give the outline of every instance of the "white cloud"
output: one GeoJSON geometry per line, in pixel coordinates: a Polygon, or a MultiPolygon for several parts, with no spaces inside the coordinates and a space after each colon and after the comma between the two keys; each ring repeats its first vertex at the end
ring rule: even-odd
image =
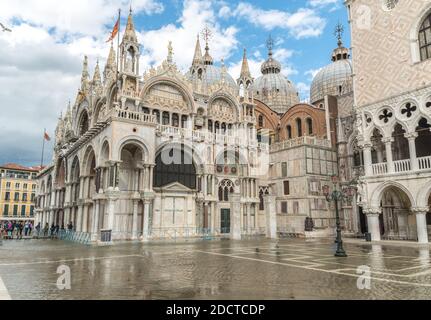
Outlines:
{"type": "MultiPolygon", "coordinates": [[[[217,22],[217,15],[211,3],[207,2],[192,0],[186,0],[184,4],[184,9],[182,15],[178,21],[180,25],[170,24],[166,25],[159,29],[141,32],[139,37],[143,47],[143,56],[141,61],[143,69],[150,67],[151,64],[159,64],[166,58],[168,41],[172,41],[174,52],[174,60],[182,71],[186,71],[191,65],[196,42],[196,35],[201,33],[205,26],[209,27],[213,34],[212,38],[209,43],[211,55],[217,63],[223,58],[228,59],[236,48],[238,42],[236,36],[238,30],[233,25],[223,29],[217,22]]],[[[201,36],[202,51],[204,49],[204,42],[201,36]]]]}
{"type": "Polygon", "coordinates": [[[232,12],[232,16],[243,18],[253,24],[266,30],[272,30],[276,28],[288,29],[289,35],[297,39],[320,36],[322,33],[326,25],[326,21],[316,13],[316,11],[310,8],[300,8],[295,12],[291,13],[287,11],[275,10],[264,10],[256,7],[251,4],[242,1],[232,12]]]}
{"type": "MultiPolygon", "coordinates": [[[[100,0],[86,1],[82,0],[66,1],[42,0],[38,1],[22,0],[18,1],[2,0],[0,4],[0,21],[12,29],[12,33],[0,31],[0,97],[2,113],[0,120],[0,128],[3,137],[11,137],[0,142],[0,150],[8,150],[0,153],[0,162],[18,161],[24,164],[38,164],[40,160],[41,141],[44,127],[53,136],[58,116],[64,110],[69,99],[73,101],[79,86],[83,55],[88,54],[90,61],[90,72],[92,72],[97,58],[101,57],[103,62],[109,52],[109,45],[104,42],[115,21],[117,8],[121,6],[123,10],[127,10],[129,1],[100,0]]],[[[163,11],[163,6],[152,0],[135,0],[133,4],[135,13],[157,13],[163,11]]],[[[48,144],[44,160],[48,161],[52,148],[48,144]]]]}
{"type": "MultiPolygon", "coordinates": [[[[46,29],[53,29],[56,35],[71,34],[81,34],[86,35],[99,36],[110,28],[115,23],[118,9],[121,8],[123,12],[123,17],[128,12],[129,0],[64,0],[60,3],[56,0],[2,0],[0,3],[0,21],[11,25],[18,20],[22,22],[31,24],[46,29]]],[[[154,0],[133,0],[133,12],[149,14],[156,13],[161,13],[164,9],[162,4],[154,0]]]]}
{"type": "Polygon", "coordinates": [[[314,79],[314,78],[321,69],[322,71],[322,68],[317,68],[319,69],[312,69],[308,70],[303,74],[309,77],[308,78],[310,81],[314,79]]]}
{"type": "Polygon", "coordinates": [[[300,82],[296,84],[296,86],[298,90],[301,102],[308,103],[309,103],[310,85],[306,83],[302,82],[300,82]]]}
{"type": "Polygon", "coordinates": [[[338,5],[340,2],[340,0],[309,0],[309,5],[313,7],[323,7],[329,5],[338,5]]]}
{"type": "MultiPolygon", "coordinates": [[[[280,62],[282,66],[282,74],[288,78],[293,75],[296,75],[298,72],[289,61],[289,59],[294,53],[294,51],[283,48],[274,50],[274,58],[280,62]]],[[[256,79],[262,75],[261,70],[261,66],[266,61],[266,56],[264,60],[260,55],[253,55],[252,57],[248,57],[248,61],[249,67],[252,77],[256,79]]],[[[241,71],[242,63],[242,59],[237,62],[231,63],[228,68],[229,72],[235,79],[239,77],[241,71]]]]}

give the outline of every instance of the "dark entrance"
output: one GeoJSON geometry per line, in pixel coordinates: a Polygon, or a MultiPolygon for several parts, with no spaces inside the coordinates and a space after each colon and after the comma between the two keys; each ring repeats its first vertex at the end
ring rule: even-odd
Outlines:
{"type": "Polygon", "coordinates": [[[221,233],[224,234],[230,233],[230,209],[221,209],[221,233]]]}
{"type": "Polygon", "coordinates": [[[364,214],[363,209],[362,207],[358,207],[359,211],[360,222],[360,226],[361,234],[364,234],[368,232],[368,228],[366,215],[364,214]]]}
{"type": "Polygon", "coordinates": [[[383,214],[380,214],[379,217],[380,233],[381,237],[382,236],[385,234],[384,219],[383,214]]]}

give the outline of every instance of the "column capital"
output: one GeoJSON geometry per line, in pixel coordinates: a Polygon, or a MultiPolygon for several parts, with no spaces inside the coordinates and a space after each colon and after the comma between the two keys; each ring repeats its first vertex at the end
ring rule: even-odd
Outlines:
{"type": "Polygon", "coordinates": [[[386,137],[382,139],[382,142],[385,144],[392,143],[394,142],[394,138],[392,137],[386,137]]]}
{"type": "Polygon", "coordinates": [[[375,207],[371,207],[373,208],[364,208],[363,212],[368,216],[375,216],[375,215],[379,216],[381,213],[381,208],[375,207]]]}
{"type": "Polygon", "coordinates": [[[411,132],[404,134],[404,137],[408,139],[409,140],[413,140],[417,138],[418,137],[418,133],[416,132],[411,132]]]}
{"type": "Polygon", "coordinates": [[[113,166],[117,164],[121,164],[123,162],[119,160],[109,160],[105,162],[107,163],[106,164],[109,166],[113,166]]]}
{"type": "Polygon", "coordinates": [[[410,209],[413,214],[419,215],[417,214],[427,214],[429,212],[430,208],[428,207],[414,207],[410,209]]]}

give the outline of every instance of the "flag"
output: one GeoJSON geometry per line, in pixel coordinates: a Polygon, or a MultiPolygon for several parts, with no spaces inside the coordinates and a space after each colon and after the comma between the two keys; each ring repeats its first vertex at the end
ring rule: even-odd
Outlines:
{"type": "Polygon", "coordinates": [[[44,133],[44,140],[49,141],[51,141],[51,139],[49,135],[48,135],[46,131],[44,133]]]}
{"type": "Polygon", "coordinates": [[[119,28],[120,19],[118,19],[111,33],[110,38],[105,42],[109,42],[113,40],[116,36],[118,34],[119,28]]]}

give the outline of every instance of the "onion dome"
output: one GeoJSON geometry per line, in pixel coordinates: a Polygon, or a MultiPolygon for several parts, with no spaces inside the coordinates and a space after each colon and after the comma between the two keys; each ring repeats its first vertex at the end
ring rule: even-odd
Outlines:
{"type": "Polygon", "coordinates": [[[273,57],[272,46],[273,48],[273,42],[271,36],[267,42],[268,48],[268,59],[263,63],[261,68],[262,76],[256,79],[251,87],[255,98],[261,101],[270,107],[271,109],[280,114],[284,114],[286,112],[293,106],[300,102],[297,89],[294,84],[281,73],[282,68],[280,63],[273,57]]]}
{"type": "Polygon", "coordinates": [[[352,70],[352,66],[348,49],[344,47],[341,38],[343,29],[341,25],[338,25],[336,31],[338,38],[338,47],[332,51],[332,63],[321,69],[315,76],[311,85],[310,93],[311,103],[314,104],[324,99],[326,95],[337,96],[348,93],[353,90],[352,70]]]}

